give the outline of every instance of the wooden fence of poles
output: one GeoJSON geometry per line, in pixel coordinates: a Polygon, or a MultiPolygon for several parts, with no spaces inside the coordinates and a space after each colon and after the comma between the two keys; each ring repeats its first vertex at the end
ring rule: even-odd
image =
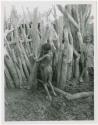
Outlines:
{"type": "MultiPolygon", "coordinates": [[[[23,86],[31,87],[32,85],[36,86],[36,74],[37,66],[33,59],[32,55],[39,57],[41,44],[43,44],[49,35],[47,29],[43,24],[42,20],[39,20],[38,14],[38,10],[36,7],[33,13],[33,15],[27,8],[29,22],[27,19],[25,12],[22,20],[20,24],[20,22],[15,10],[11,12],[11,17],[10,17],[13,22],[7,23],[7,21],[5,22],[6,28],[5,27],[4,47],[6,48],[7,54],[4,58],[5,66],[5,72],[4,70],[6,82],[6,86],[10,88],[20,88],[23,86]],[[39,22],[40,21],[40,30],[39,32],[38,26],[39,22]]],[[[83,39],[86,29],[90,15],[91,10],[89,5],[82,6],[78,5],[77,6],[73,5],[67,6],[64,9],[61,5],[57,5],[58,9],[60,10],[63,15],[63,20],[61,20],[57,19],[57,16],[55,8],[53,8],[54,13],[53,15],[55,20],[54,25],[55,23],[55,31],[58,37],[57,44],[59,43],[59,45],[56,51],[56,56],[58,57],[57,68],[57,85],[60,85],[62,65],[62,43],[63,27],[65,24],[67,19],[69,23],[68,24],[71,30],[71,34],[73,38],[73,46],[78,56],[78,49],[76,39],[76,35],[77,33],[78,45],[81,49],[83,43],[83,39]],[[85,13],[84,11],[85,8],[85,13]]],[[[78,78],[79,72],[79,67],[77,64],[76,69],[76,78],[78,78]]],[[[51,12],[50,10],[48,13],[47,11],[46,18],[48,22],[49,22],[48,18],[51,12]]]]}

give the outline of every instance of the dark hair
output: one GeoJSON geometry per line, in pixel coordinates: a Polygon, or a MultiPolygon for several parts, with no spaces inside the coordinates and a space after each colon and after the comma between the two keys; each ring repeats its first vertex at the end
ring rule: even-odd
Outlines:
{"type": "Polygon", "coordinates": [[[90,43],[94,42],[93,41],[93,35],[89,34],[88,34],[85,36],[84,37],[83,41],[86,42],[86,41],[90,36],[90,43]]]}
{"type": "Polygon", "coordinates": [[[46,43],[42,45],[42,49],[45,55],[46,54],[47,54],[50,49],[51,51],[51,45],[48,43],[46,43]]]}

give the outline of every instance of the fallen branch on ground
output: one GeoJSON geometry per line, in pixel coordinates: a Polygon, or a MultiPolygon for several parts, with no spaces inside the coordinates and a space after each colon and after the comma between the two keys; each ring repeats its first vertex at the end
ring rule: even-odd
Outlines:
{"type": "MultiPolygon", "coordinates": [[[[77,99],[85,97],[93,96],[94,94],[94,92],[92,91],[87,92],[83,92],[72,94],[69,93],[62,90],[58,88],[54,87],[54,90],[59,93],[63,95],[65,97],[67,98],[65,99],[72,100],[77,99]]],[[[42,83],[44,82],[41,80],[37,80],[42,83]]]]}

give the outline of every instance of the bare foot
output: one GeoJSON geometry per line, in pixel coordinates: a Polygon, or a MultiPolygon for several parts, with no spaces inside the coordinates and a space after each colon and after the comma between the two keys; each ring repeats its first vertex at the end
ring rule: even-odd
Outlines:
{"type": "Polygon", "coordinates": [[[50,95],[49,100],[52,101],[52,97],[50,95]]]}
{"type": "Polygon", "coordinates": [[[54,96],[57,96],[56,92],[55,94],[54,92],[54,96]]]}
{"type": "Polygon", "coordinates": [[[52,97],[50,96],[51,97],[47,96],[46,97],[47,101],[49,99],[51,101],[52,101],[52,97]]]}
{"type": "Polygon", "coordinates": [[[78,80],[81,82],[83,82],[83,79],[81,78],[78,80]]]}

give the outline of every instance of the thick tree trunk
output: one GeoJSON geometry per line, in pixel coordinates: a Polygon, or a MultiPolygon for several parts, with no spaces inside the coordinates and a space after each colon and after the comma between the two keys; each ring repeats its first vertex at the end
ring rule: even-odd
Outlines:
{"type": "Polygon", "coordinates": [[[67,78],[67,74],[68,64],[67,63],[63,61],[62,64],[61,75],[60,80],[60,84],[59,88],[64,89],[64,88],[66,84],[67,78]]]}
{"type": "Polygon", "coordinates": [[[29,84],[31,88],[32,89],[36,89],[37,87],[37,67],[38,65],[35,61],[34,64],[32,67],[29,78],[29,84]]]}

